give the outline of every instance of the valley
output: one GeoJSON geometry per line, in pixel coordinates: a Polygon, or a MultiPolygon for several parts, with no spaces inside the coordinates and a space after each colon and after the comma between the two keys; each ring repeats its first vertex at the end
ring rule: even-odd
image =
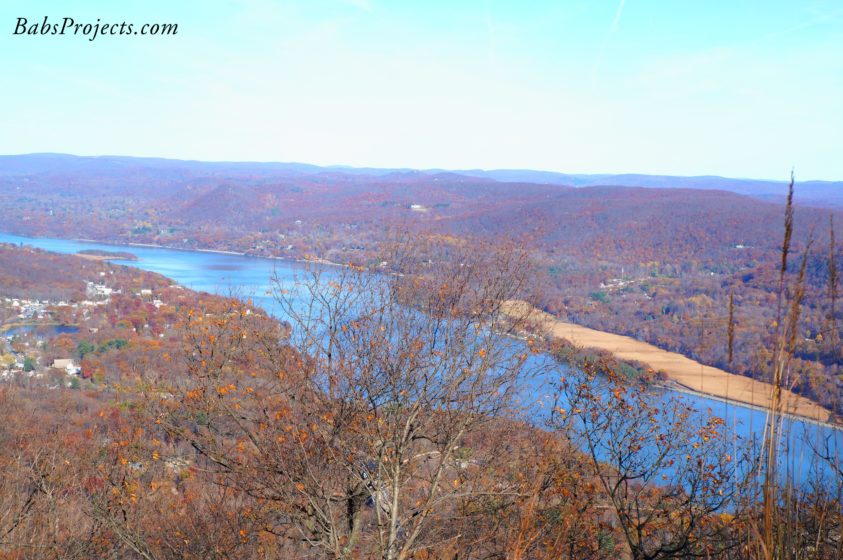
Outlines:
{"type": "MultiPolygon", "coordinates": [[[[87,158],[47,155],[5,156],[0,167],[0,208],[5,214],[4,231],[27,235],[99,240],[130,245],[153,245],[190,250],[214,250],[256,256],[380,267],[382,244],[404,237],[440,239],[456,245],[472,241],[515,242],[531,249],[536,268],[532,304],[562,320],[601,331],[627,336],[714,368],[765,382],[770,370],[770,326],[773,321],[783,206],[710,186],[747,193],[754,187],[742,180],[701,181],[682,179],[635,177],[635,186],[569,186],[552,183],[500,182],[489,177],[437,172],[314,167],[296,164],[209,163],[135,158],[87,158]],[[726,342],[729,294],[735,301],[735,326],[731,364],[726,342]]],[[[839,240],[843,218],[838,210],[812,207],[796,183],[794,251],[804,251],[813,230],[814,245],[808,256],[800,337],[789,382],[795,392],[840,413],[841,360],[840,321],[830,322],[827,280],[829,219],[839,240]]],[[[512,181],[539,175],[490,174],[512,181]]],[[[830,251],[842,262],[839,246],[830,251]]]]}

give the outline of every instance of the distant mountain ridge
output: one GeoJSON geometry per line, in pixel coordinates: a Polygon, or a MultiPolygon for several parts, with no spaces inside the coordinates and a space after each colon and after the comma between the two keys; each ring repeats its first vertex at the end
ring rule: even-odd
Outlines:
{"type": "MultiPolygon", "coordinates": [[[[618,186],[656,188],[677,188],[728,191],[767,201],[783,202],[787,193],[787,182],[751,179],[739,179],[716,176],[678,176],[635,174],[570,174],[542,171],[520,170],[464,170],[456,173],[508,182],[512,181],[566,185],[576,187],[605,186],[618,186]]],[[[797,203],[812,206],[843,208],[843,181],[797,181],[798,187],[796,193],[797,203]]]]}
{"type": "MultiPolygon", "coordinates": [[[[122,244],[149,244],[179,249],[209,249],[266,257],[389,266],[382,249],[403,238],[440,243],[449,251],[465,245],[521,247],[529,253],[531,303],[550,313],[591,328],[634,337],[708,365],[761,378],[770,368],[759,351],[774,320],[784,214],[785,183],[706,177],[673,177],[638,175],[579,175],[515,170],[459,171],[328,167],[292,163],[206,162],[120,157],[80,157],[57,154],[0,156],[0,231],[28,236],[94,240],[122,244]],[[733,298],[736,306],[736,362],[727,361],[723,316],[733,298]]],[[[828,254],[834,250],[836,263],[843,262],[843,247],[828,248],[831,235],[843,240],[843,207],[840,183],[797,183],[789,270],[796,275],[801,256],[806,256],[806,292],[793,379],[800,379],[799,393],[835,407],[840,376],[838,356],[816,342],[824,324],[828,254]]]]}
{"type": "MultiPolygon", "coordinates": [[[[485,170],[477,169],[460,170],[324,166],[301,163],[267,162],[211,162],[123,156],[77,156],[66,154],[41,153],[0,156],[0,177],[60,174],[132,174],[138,170],[169,180],[200,178],[250,177],[256,179],[305,177],[324,174],[355,177],[367,176],[400,180],[410,177],[427,176],[469,177],[505,183],[525,183],[574,187],[609,186],[636,187],[663,189],[674,188],[704,190],[722,190],[773,202],[783,202],[787,192],[787,183],[783,181],[729,178],[717,176],[678,176],[635,174],[571,174],[547,171],[508,169],[485,170]]],[[[797,179],[796,204],[830,208],[843,208],[843,181],[801,181],[797,179]]]]}

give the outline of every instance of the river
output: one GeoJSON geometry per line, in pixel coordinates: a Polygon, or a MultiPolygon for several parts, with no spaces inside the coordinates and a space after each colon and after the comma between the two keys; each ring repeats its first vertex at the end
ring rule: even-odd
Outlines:
{"type": "MultiPolygon", "coordinates": [[[[130,252],[138,257],[138,261],[116,260],[112,262],[159,273],[190,289],[226,295],[230,293],[252,299],[253,303],[271,312],[276,309],[269,293],[272,288],[270,279],[274,273],[283,282],[293,282],[296,275],[304,270],[303,264],[285,260],[254,257],[208,251],[187,251],[145,246],[100,244],[92,242],[46,238],[32,238],[0,233],[0,242],[29,245],[53,252],[72,254],[85,249],[116,250],[130,252]]],[[[668,389],[653,389],[667,396],[679,396],[702,413],[712,413],[724,419],[732,431],[741,438],[760,438],[766,422],[765,411],[694,394],[678,393],[668,389]]],[[[788,457],[794,473],[803,473],[796,478],[804,479],[807,475],[810,451],[805,443],[807,438],[818,442],[828,437],[843,462],[843,430],[795,418],[786,418],[783,422],[784,432],[789,434],[790,450],[788,457]]]]}

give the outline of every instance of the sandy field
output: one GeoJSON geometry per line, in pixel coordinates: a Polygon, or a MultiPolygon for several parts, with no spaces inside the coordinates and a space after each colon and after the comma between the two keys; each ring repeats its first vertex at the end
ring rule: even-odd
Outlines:
{"type": "MultiPolygon", "coordinates": [[[[772,385],[702,364],[677,353],[667,351],[647,343],[625,336],[608,333],[565,322],[551,315],[536,309],[525,302],[512,301],[507,303],[506,312],[520,317],[528,313],[530,321],[550,334],[567,340],[577,346],[585,348],[595,348],[613,353],[618,359],[642,362],[656,372],[663,371],[669,380],[688,390],[728,400],[766,408],[770,406],[772,385]]],[[[831,412],[808,399],[784,389],[783,394],[784,412],[822,422],[828,422],[831,412]]]]}
{"type": "Polygon", "coordinates": [[[98,261],[105,262],[103,261],[115,260],[115,257],[100,255],[95,255],[77,253],[73,255],[87,260],[98,261]]]}

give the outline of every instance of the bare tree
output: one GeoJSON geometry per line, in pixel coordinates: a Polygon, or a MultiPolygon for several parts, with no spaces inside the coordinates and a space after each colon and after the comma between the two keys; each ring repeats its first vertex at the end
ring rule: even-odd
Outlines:
{"type": "Polygon", "coordinates": [[[717,557],[737,545],[734,535],[734,516],[747,467],[743,454],[734,457],[735,447],[721,418],[698,413],[680,398],[669,398],[648,392],[636,382],[630,382],[614,372],[610,364],[598,364],[586,361],[580,373],[574,373],[560,383],[559,398],[551,424],[584,450],[590,459],[591,470],[600,483],[633,559],[649,559],[717,557]],[[730,516],[719,515],[731,511],[730,516]]]}
{"type": "Polygon", "coordinates": [[[189,320],[187,341],[188,379],[165,404],[168,429],[173,436],[190,442],[218,483],[237,489],[253,499],[266,531],[290,550],[307,548],[330,557],[348,557],[361,551],[391,559],[409,558],[417,552],[450,546],[464,538],[448,520],[463,516],[458,506],[477,493],[504,492],[488,481],[487,466],[497,458],[491,445],[467,446],[488,424],[517,411],[519,385],[531,366],[525,344],[509,335],[520,331],[519,318],[501,313],[503,302],[521,295],[530,276],[527,255],[513,248],[465,247],[438,244],[399,243],[389,247],[382,258],[388,272],[374,273],[355,267],[308,269],[293,286],[276,281],[277,305],[290,325],[288,338],[248,326],[255,319],[238,310],[189,320]],[[236,362],[245,354],[251,359],[247,372],[236,362]]]}

